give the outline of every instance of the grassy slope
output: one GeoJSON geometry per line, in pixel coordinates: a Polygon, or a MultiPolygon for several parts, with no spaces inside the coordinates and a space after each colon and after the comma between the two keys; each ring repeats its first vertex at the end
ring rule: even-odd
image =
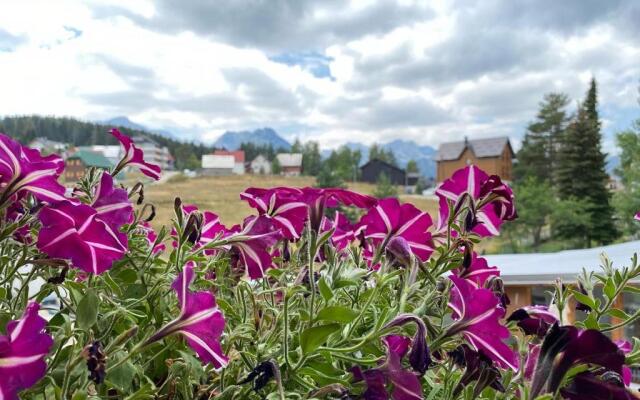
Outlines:
{"type": "MultiPolygon", "coordinates": [[[[184,204],[196,204],[200,209],[211,211],[219,215],[223,223],[228,226],[241,222],[243,218],[251,214],[252,210],[243,202],[239,200],[239,193],[248,187],[254,186],[259,187],[290,186],[300,187],[314,185],[314,177],[292,177],[245,175],[244,176],[202,177],[188,179],[181,182],[169,182],[160,184],[148,185],[145,189],[146,201],[156,204],[157,216],[153,223],[156,227],[163,224],[168,225],[173,215],[173,201],[176,196],[181,196],[184,204]]],[[[437,219],[437,205],[435,201],[418,196],[410,195],[403,195],[399,198],[405,202],[410,202],[420,209],[429,212],[433,218],[437,219]]],[[[370,195],[374,191],[375,185],[358,183],[348,186],[353,190],[370,195]]]]}

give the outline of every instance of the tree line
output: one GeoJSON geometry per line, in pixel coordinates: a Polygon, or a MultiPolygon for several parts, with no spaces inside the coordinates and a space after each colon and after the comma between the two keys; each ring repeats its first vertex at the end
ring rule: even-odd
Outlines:
{"type": "Polygon", "coordinates": [[[617,134],[617,141],[621,151],[621,164],[616,172],[621,178],[622,187],[613,194],[610,188],[612,182],[606,171],[606,155],[602,149],[602,124],[598,110],[598,89],[596,80],[592,79],[586,95],[573,112],[569,111],[569,97],[562,93],[548,93],[540,104],[535,120],[528,125],[521,148],[517,154],[517,162],[514,166],[514,188],[518,202],[519,219],[511,224],[506,233],[512,251],[532,249],[538,250],[545,245],[550,250],[614,243],[623,234],[629,235],[637,233],[638,223],[632,220],[634,213],[640,209],[638,193],[640,182],[640,120],[629,130],[617,134]]]}
{"type": "MultiPolygon", "coordinates": [[[[112,127],[97,123],[84,121],[67,117],[61,117],[31,115],[27,116],[8,116],[0,119],[0,131],[12,136],[23,143],[27,143],[39,137],[43,137],[51,140],[78,146],[105,145],[118,145],[117,140],[106,133],[112,127]]],[[[177,169],[199,169],[202,155],[211,153],[215,148],[199,143],[179,141],[159,135],[143,131],[122,127],[117,128],[129,136],[142,135],[151,138],[162,146],[166,147],[175,159],[175,165],[177,169]]]]}

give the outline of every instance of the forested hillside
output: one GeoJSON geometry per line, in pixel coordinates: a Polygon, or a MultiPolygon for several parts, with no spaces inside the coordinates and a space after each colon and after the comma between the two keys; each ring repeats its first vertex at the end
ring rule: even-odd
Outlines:
{"type": "MultiPolygon", "coordinates": [[[[88,122],[66,117],[55,117],[31,115],[32,116],[13,116],[0,119],[0,131],[17,139],[25,144],[38,137],[45,137],[51,140],[72,144],[76,146],[118,144],[116,140],[107,133],[111,126],[104,125],[92,122],[88,122]]],[[[202,154],[211,152],[214,148],[199,143],[183,142],[147,132],[123,127],[118,128],[129,136],[144,135],[153,139],[162,145],[167,147],[176,160],[176,168],[181,169],[187,168],[194,169],[199,167],[202,154]]]]}

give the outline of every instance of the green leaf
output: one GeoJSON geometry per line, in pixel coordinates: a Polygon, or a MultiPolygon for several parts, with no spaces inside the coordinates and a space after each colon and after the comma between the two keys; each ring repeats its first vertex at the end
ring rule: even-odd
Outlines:
{"type": "Polygon", "coordinates": [[[624,320],[626,320],[630,318],[630,316],[622,310],[618,309],[610,309],[605,313],[613,317],[618,318],[624,320]]]}
{"type": "Polygon", "coordinates": [[[323,344],[331,334],[339,330],[340,329],[340,325],[336,323],[330,323],[332,324],[321,325],[306,329],[300,334],[300,344],[303,354],[307,354],[315,350],[323,344]]]}
{"type": "Polygon", "coordinates": [[[612,278],[609,278],[606,283],[603,289],[604,294],[606,295],[608,299],[612,300],[615,296],[615,284],[612,278]]]}
{"type": "Polygon", "coordinates": [[[322,277],[321,277],[318,283],[318,287],[321,295],[327,303],[334,295],[326,280],[324,276],[322,277]]]}
{"type": "Polygon", "coordinates": [[[88,290],[78,305],[76,312],[76,321],[79,327],[84,330],[91,328],[97,320],[99,303],[99,299],[94,290],[88,290]]]}
{"type": "Polygon", "coordinates": [[[131,390],[134,377],[136,370],[132,363],[128,361],[113,370],[108,373],[106,379],[115,387],[119,390],[125,393],[129,393],[131,390]]]}
{"type": "Polygon", "coordinates": [[[588,306],[592,309],[596,309],[596,305],[593,299],[586,295],[578,291],[572,290],[571,292],[577,301],[588,306]]]}
{"type": "Polygon", "coordinates": [[[317,318],[319,320],[332,321],[337,322],[348,323],[353,321],[357,317],[358,313],[351,309],[346,307],[340,306],[330,306],[323,309],[318,313],[317,318]]]}

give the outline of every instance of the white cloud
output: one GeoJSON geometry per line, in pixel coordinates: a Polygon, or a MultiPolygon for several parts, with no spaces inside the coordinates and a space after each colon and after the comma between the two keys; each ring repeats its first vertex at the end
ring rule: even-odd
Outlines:
{"type": "Polygon", "coordinates": [[[434,146],[443,140],[507,134],[517,139],[546,91],[565,91],[575,100],[581,99],[592,74],[600,83],[601,103],[607,117],[606,131],[624,124],[636,102],[640,54],[639,33],[628,20],[639,11],[624,3],[588,3],[569,21],[558,16],[572,16],[567,7],[550,2],[542,14],[527,2],[516,10],[507,0],[468,5],[457,2],[438,2],[431,9],[411,2],[356,2],[345,8],[338,2],[312,3],[282,0],[272,10],[237,6],[237,2],[190,8],[173,6],[168,2],[102,0],[89,2],[14,1],[3,5],[0,22],[3,44],[0,48],[2,114],[53,114],[100,120],[123,114],[150,127],[170,129],[188,139],[211,140],[226,130],[299,126],[301,130],[288,136],[320,140],[323,146],[332,147],[350,141],[370,142],[406,138],[434,146]],[[315,52],[325,57],[330,76],[317,76],[305,66],[275,61],[273,53],[288,54],[291,60],[301,51],[315,52]]]}

